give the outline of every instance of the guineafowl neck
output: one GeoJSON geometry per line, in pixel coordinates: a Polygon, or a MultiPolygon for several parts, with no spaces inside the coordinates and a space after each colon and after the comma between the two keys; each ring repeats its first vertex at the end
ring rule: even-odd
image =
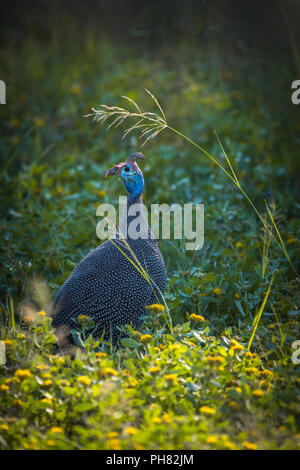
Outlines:
{"type": "Polygon", "coordinates": [[[137,239],[138,238],[146,239],[150,238],[151,234],[146,217],[145,216],[143,210],[144,207],[141,194],[132,200],[128,199],[121,218],[119,228],[121,233],[127,234],[126,238],[137,239]],[[136,234],[138,234],[137,238],[136,238],[136,234]]]}

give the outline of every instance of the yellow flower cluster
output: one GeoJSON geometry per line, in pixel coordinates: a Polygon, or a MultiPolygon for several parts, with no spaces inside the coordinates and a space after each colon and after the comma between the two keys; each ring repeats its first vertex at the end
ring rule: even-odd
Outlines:
{"type": "Polygon", "coordinates": [[[138,430],[134,427],[130,426],[128,428],[127,426],[124,430],[124,434],[129,435],[133,435],[137,434],[138,430]]]}
{"type": "Polygon", "coordinates": [[[154,366],[150,368],[149,367],[149,372],[152,373],[158,372],[162,369],[158,366],[154,366]]]}
{"type": "Polygon", "coordinates": [[[213,444],[217,443],[218,439],[215,436],[211,435],[213,436],[209,436],[207,437],[205,442],[208,444],[213,444]]]}
{"type": "Polygon", "coordinates": [[[142,335],[140,338],[140,340],[142,343],[146,343],[149,342],[152,338],[153,336],[149,334],[144,334],[146,335],[142,335]]]}
{"type": "Polygon", "coordinates": [[[200,408],[200,412],[204,414],[212,415],[216,413],[216,410],[213,408],[205,405],[200,408]]]}
{"type": "Polygon", "coordinates": [[[77,379],[78,382],[84,385],[89,386],[91,382],[91,379],[87,376],[86,376],[82,375],[84,376],[79,376],[77,379]]]}
{"type": "Polygon", "coordinates": [[[168,374],[164,376],[165,380],[167,381],[171,381],[176,382],[177,380],[177,374],[168,374]]]}
{"type": "Polygon", "coordinates": [[[159,312],[163,312],[165,310],[165,306],[161,304],[153,304],[145,307],[147,310],[159,312]]]}
{"type": "Polygon", "coordinates": [[[244,345],[243,347],[239,342],[234,339],[232,339],[231,342],[231,348],[235,351],[240,351],[244,349],[244,345]]]}
{"type": "Polygon", "coordinates": [[[221,295],[222,293],[222,292],[221,288],[214,288],[212,292],[213,292],[213,294],[217,295],[221,295]]]}
{"type": "Polygon", "coordinates": [[[95,355],[97,358],[102,357],[104,358],[107,357],[107,354],[103,352],[96,352],[95,355]]]}
{"type": "Polygon", "coordinates": [[[258,446],[257,445],[256,443],[252,443],[247,441],[245,441],[242,443],[245,448],[249,450],[256,450],[258,446]]]}
{"type": "Polygon", "coordinates": [[[257,397],[260,397],[264,395],[264,391],[259,389],[255,389],[253,392],[253,395],[257,397]]]}
{"type": "Polygon", "coordinates": [[[19,379],[22,379],[27,378],[31,376],[31,372],[29,370],[25,369],[26,370],[22,369],[18,369],[15,373],[14,376],[19,379]]]}
{"type": "Polygon", "coordinates": [[[201,315],[197,315],[199,314],[192,313],[189,318],[190,318],[191,321],[197,322],[201,322],[205,321],[205,318],[201,315]]]}
{"type": "Polygon", "coordinates": [[[62,433],[63,431],[64,430],[60,427],[55,426],[51,428],[50,431],[52,433],[59,434],[57,433],[62,433]]]}
{"type": "Polygon", "coordinates": [[[208,362],[213,362],[211,363],[217,362],[221,364],[225,363],[226,362],[224,357],[223,357],[219,355],[215,356],[207,356],[206,359],[208,362]]]}
{"type": "Polygon", "coordinates": [[[117,376],[118,374],[116,370],[112,368],[109,367],[104,369],[101,372],[101,374],[104,376],[117,376]]]}

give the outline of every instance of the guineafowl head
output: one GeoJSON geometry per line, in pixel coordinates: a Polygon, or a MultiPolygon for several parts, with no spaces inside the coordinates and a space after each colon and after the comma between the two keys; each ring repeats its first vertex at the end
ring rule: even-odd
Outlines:
{"type": "Polygon", "coordinates": [[[116,165],[105,173],[105,177],[112,175],[116,175],[122,179],[125,188],[129,195],[129,202],[133,202],[140,197],[144,189],[144,182],[143,175],[136,162],[137,159],[143,159],[146,157],[141,153],[133,153],[127,160],[116,165]]]}

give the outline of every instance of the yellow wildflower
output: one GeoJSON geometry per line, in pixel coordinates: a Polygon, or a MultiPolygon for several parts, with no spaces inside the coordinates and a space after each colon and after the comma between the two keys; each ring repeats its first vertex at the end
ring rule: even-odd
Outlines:
{"type": "Polygon", "coordinates": [[[172,417],[167,413],[164,413],[162,416],[162,418],[166,423],[171,424],[173,421],[172,417]]]}
{"type": "Polygon", "coordinates": [[[169,350],[173,351],[174,350],[182,350],[182,345],[176,344],[172,344],[169,346],[169,350]]]}
{"type": "Polygon", "coordinates": [[[239,299],[240,297],[241,296],[237,293],[234,294],[234,295],[236,299],[239,299]]]}
{"type": "Polygon", "coordinates": [[[253,395],[257,397],[260,397],[264,395],[264,391],[259,389],[255,389],[253,392],[253,395]]]}
{"type": "Polygon", "coordinates": [[[222,363],[226,362],[224,357],[223,357],[219,355],[215,356],[207,356],[206,359],[208,362],[218,362],[222,364],[222,363]]]}
{"type": "Polygon", "coordinates": [[[118,436],[118,432],[112,431],[113,432],[109,432],[107,435],[109,439],[112,439],[118,436]]]}
{"type": "Polygon", "coordinates": [[[252,367],[248,369],[249,371],[255,373],[259,373],[260,372],[256,367],[252,367]]]}
{"type": "Polygon", "coordinates": [[[39,311],[39,315],[42,316],[46,316],[47,315],[45,311],[44,310],[40,310],[42,311],[39,311]]]}
{"type": "Polygon", "coordinates": [[[47,388],[51,386],[52,385],[52,381],[49,379],[48,379],[44,381],[42,385],[43,387],[47,388]]]}
{"type": "Polygon", "coordinates": [[[14,381],[16,381],[15,377],[9,377],[11,378],[7,378],[5,381],[6,384],[8,384],[14,381]]]}
{"type": "Polygon", "coordinates": [[[243,393],[242,392],[242,391],[241,387],[236,387],[234,390],[239,394],[243,393]]]}
{"type": "Polygon", "coordinates": [[[251,450],[255,450],[257,449],[257,445],[256,443],[252,443],[247,441],[244,441],[242,444],[246,449],[251,450]]]}
{"type": "Polygon", "coordinates": [[[49,369],[49,366],[44,364],[40,364],[35,367],[40,370],[45,370],[49,369]]]}
{"type": "Polygon", "coordinates": [[[244,245],[240,242],[236,242],[235,246],[236,248],[240,248],[244,245]]]}
{"type": "Polygon", "coordinates": [[[78,382],[84,385],[90,385],[91,381],[91,379],[87,376],[86,376],[82,375],[84,376],[79,376],[77,379],[78,382]]]}
{"type": "Polygon", "coordinates": [[[117,450],[121,450],[120,442],[119,440],[114,438],[115,439],[110,439],[109,442],[109,446],[112,448],[110,449],[117,450]]]}
{"type": "Polygon", "coordinates": [[[177,380],[177,374],[168,374],[164,376],[165,380],[170,381],[176,382],[177,380]]]}
{"type": "Polygon", "coordinates": [[[216,295],[221,295],[222,293],[222,292],[221,288],[214,288],[212,292],[216,295]]]}
{"type": "Polygon", "coordinates": [[[252,358],[256,357],[256,353],[252,353],[249,351],[247,351],[245,356],[248,357],[252,358]]]}
{"type": "Polygon", "coordinates": [[[47,398],[43,398],[41,401],[45,403],[52,404],[52,398],[45,397],[47,398]]]}
{"type": "Polygon", "coordinates": [[[42,377],[47,379],[51,378],[51,374],[47,372],[45,373],[44,374],[43,372],[42,377]]]}
{"type": "Polygon", "coordinates": [[[65,363],[65,358],[64,357],[60,357],[56,360],[60,363],[58,364],[64,365],[65,363]]]}
{"type": "Polygon", "coordinates": [[[205,320],[205,319],[202,315],[198,315],[194,313],[192,313],[189,318],[190,318],[191,321],[200,322],[206,321],[205,320]]]}
{"type": "Polygon", "coordinates": [[[200,412],[206,414],[210,414],[212,415],[216,413],[216,410],[214,408],[207,406],[203,406],[200,408],[200,412]]]}
{"type": "Polygon", "coordinates": [[[149,334],[144,334],[146,335],[142,335],[140,338],[140,340],[142,343],[146,343],[149,342],[152,338],[153,336],[149,334]]]}
{"type": "Polygon", "coordinates": [[[149,371],[151,373],[159,372],[161,369],[159,366],[154,366],[150,368],[149,371]]]}
{"type": "Polygon", "coordinates": [[[55,445],[55,441],[51,440],[47,440],[46,443],[48,446],[54,446],[55,445]]]}
{"type": "Polygon", "coordinates": [[[239,342],[234,339],[232,339],[231,342],[231,346],[234,351],[240,351],[244,349],[244,348],[239,342]]]}
{"type": "Polygon", "coordinates": [[[117,371],[115,369],[111,368],[107,367],[109,368],[106,368],[101,371],[102,375],[107,376],[112,375],[110,376],[114,376],[118,375],[117,371]]]}
{"type": "Polygon", "coordinates": [[[22,400],[20,399],[15,399],[12,401],[12,405],[18,406],[22,406],[23,404],[22,400]]]}
{"type": "Polygon", "coordinates": [[[236,446],[233,442],[229,440],[225,440],[224,442],[224,446],[229,449],[232,450],[236,450],[236,446]]]}
{"type": "Polygon", "coordinates": [[[273,372],[267,369],[264,369],[264,370],[260,372],[260,374],[266,377],[271,377],[273,376],[273,372]]]}
{"type": "Polygon", "coordinates": [[[96,352],[95,355],[97,357],[107,357],[107,354],[103,352],[96,352]]]}
{"type": "Polygon", "coordinates": [[[98,196],[102,198],[105,197],[106,193],[106,191],[104,190],[98,190],[97,192],[98,196]]]}
{"type": "Polygon", "coordinates": [[[165,306],[161,304],[154,304],[144,307],[148,310],[150,310],[155,311],[159,313],[159,312],[163,312],[165,310],[165,306]]]}
{"type": "Polygon", "coordinates": [[[22,369],[18,369],[15,373],[14,375],[19,379],[27,378],[31,376],[31,372],[29,370],[25,369],[26,370],[22,369]]]}
{"type": "Polygon", "coordinates": [[[8,348],[13,344],[12,340],[8,339],[6,339],[2,341],[5,345],[7,349],[8,348]]]}
{"type": "Polygon", "coordinates": [[[1,425],[0,428],[1,429],[4,431],[6,431],[10,428],[9,427],[8,425],[4,423],[4,424],[1,425]]]}
{"type": "Polygon", "coordinates": [[[64,430],[60,427],[55,426],[51,428],[50,431],[52,433],[62,433],[63,431],[64,430]]]}
{"type": "Polygon", "coordinates": [[[9,386],[4,384],[3,383],[0,387],[0,390],[4,392],[9,390],[9,386]]]}
{"type": "Polygon", "coordinates": [[[124,433],[128,435],[133,435],[137,434],[138,430],[134,427],[130,426],[128,428],[127,426],[124,430],[124,433]]]}
{"type": "Polygon", "coordinates": [[[160,417],[154,417],[152,420],[153,423],[156,424],[160,424],[162,420],[161,419],[160,417]]]}
{"type": "Polygon", "coordinates": [[[214,444],[219,440],[214,436],[209,436],[207,437],[205,442],[208,444],[214,444]]]}

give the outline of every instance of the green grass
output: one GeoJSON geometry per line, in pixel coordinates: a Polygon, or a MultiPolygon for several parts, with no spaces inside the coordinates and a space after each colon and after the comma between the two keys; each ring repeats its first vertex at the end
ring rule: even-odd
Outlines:
{"type": "Polygon", "coordinates": [[[271,99],[257,73],[245,84],[203,56],[199,67],[180,55],[180,62],[171,50],[139,57],[130,49],[120,50],[111,43],[98,43],[92,36],[79,43],[54,41],[46,46],[24,42],[16,63],[14,46],[6,46],[4,66],[10,93],[7,107],[1,107],[0,174],[1,219],[0,324],[1,339],[6,341],[7,362],[0,370],[0,446],[4,449],[140,449],[248,449],[299,449],[300,438],[299,421],[300,370],[292,361],[292,343],[299,338],[299,280],[287,258],[299,272],[299,220],[297,212],[297,188],[292,184],[297,168],[295,148],[296,125],[292,118],[287,129],[286,95],[280,102],[280,76],[276,78],[271,99]],[[179,134],[163,131],[143,147],[146,158],[142,165],[146,184],[145,203],[205,203],[205,244],[200,252],[186,252],[181,241],[160,241],[160,247],[167,264],[168,286],[165,296],[168,312],[151,311],[140,332],[130,330],[120,349],[114,352],[108,344],[98,354],[90,337],[85,341],[86,349],[77,353],[76,359],[53,355],[54,337],[49,318],[36,313],[42,310],[49,312],[49,302],[83,256],[99,243],[96,237],[96,208],[102,201],[116,203],[124,189],[113,181],[104,179],[105,170],[141,148],[142,141],[130,134],[122,141],[119,129],[106,130],[83,116],[101,104],[123,106],[120,95],[126,95],[144,110],[156,112],[143,88],[150,89],[159,100],[171,126],[205,150],[227,169],[228,161],[215,135],[215,129],[233,168],[232,181],[215,162],[205,158],[179,134]],[[268,225],[265,229],[234,181],[238,181],[268,225]],[[274,243],[270,230],[280,244],[274,243]]]}

